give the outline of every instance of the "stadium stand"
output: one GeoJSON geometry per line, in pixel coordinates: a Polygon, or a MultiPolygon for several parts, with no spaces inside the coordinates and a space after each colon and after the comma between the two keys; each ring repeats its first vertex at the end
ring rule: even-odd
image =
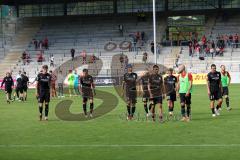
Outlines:
{"type": "MultiPolygon", "coordinates": [[[[211,64],[216,64],[219,68],[221,64],[222,65],[225,65],[229,71],[235,72],[239,72],[240,70],[240,49],[235,47],[235,46],[234,42],[228,44],[228,40],[225,40],[225,46],[223,56],[214,56],[213,58],[210,56],[204,55],[204,60],[200,60],[198,55],[193,56],[193,57],[189,56],[189,48],[187,47],[182,47],[182,49],[179,60],[179,63],[186,64],[189,70],[195,73],[206,73],[208,70],[211,64]]],[[[227,36],[231,35],[240,34],[240,28],[239,30],[240,22],[240,16],[238,15],[233,15],[229,17],[227,21],[225,19],[223,22],[222,17],[220,17],[216,18],[213,27],[208,30],[208,33],[212,33],[208,36],[208,40],[214,40],[216,45],[217,43],[217,39],[218,41],[219,37],[227,35],[227,36]]],[[[211,21],[215,20],[214,19],[213,17],[211,21]]]]}
{"type": "MultiPolygon", "coordinates": [[[[43,18],[24,18],[23,22],[26,25],[24,30],[28,32],[28,34],[24,33],[24,31],[19,32],[18,35],[21,39],[25,39],[26,41],[20,40],[21,44],[16,44],[12,46],[10,51],[16,51],[18,52],[11,61],[14,65],[10,67],[15,75],[19,70],[23,70],[27,71],[29,76],[33,78],[39,71],[42,64],[49,64],[50,55],[54,54],[54,61],[55,65],[52,69],[58,68],[61,64],[71,60],[70,50],[74,47],[76,57],[80,58],[81,53],[84,49],[89,57],[94,53],[97,58],[102,60],[104,64],[102,70],[95,72],[100,75],[109,76],[112,74],[109,70],[114,69],[116,73],[113,74],[118,75],[124,71],[121,65],[117,66],[112,62],[111,63],[113,55],[120,54],[128,55],[129,63],[142,63],[142,57],[144,52],[149,53],[148,62],[154,62],[154,57],[150,50],[151,50],[150,44],[152,40],[152,20],[150,19],[144,22],[138,22],[135,16],[106,17],[101,17],[81,18],[77,16],[76,17],[66,18],[47,17],[43,18]],[[43,40],[47,37],[49,44],[49,49],[36,49],[33,40],[37,40],[38,41],[43,40]],[[25,66],[24,66],[20,57],[25,50],[30,56],[30,64],[25,66]],[[138,32],[144,32],[144,40],[139,40],[135,46],[133,37],[138,32]],[[106,51],[106,46],[109,42],[116,44],[117,49],[109,51],[106,51]],[[43,51],[44,60],[43,63],[38,63],[37,60],[38,54],[43,51]],[[119,24],[124,26],[123,35],[119,31],[119,24]],[[121,43],[127,43],[122,45],[121,49],[120,47],[121,43]],[[130,48],[127,44],[131,44],[130,48]],[[20,36],[24,34],[24,37],[20,36]],[[27,41],[28,45],[26,46],[27,41]]],[[[161,49],[161,53],[158,57],[159,61],[163,62],[166,61],[166,64],[172,66],[175,56],[172,56],[172,47],[168,47],[161,49]],[[167,63],[168,59],[171,59],[171,64],[167,63]]],[[[166,25],[166,21],[159,19],[158,26],[163,29],[166,25]]],[[[68,68],[64,68],[67,70],[77,67],[73,64],[69,64],[68,68]]],[[[163,35],[159,29],[158,34],[159,39],[163,35]]],[[[7,56],[11,56],[10,52],[7,56]]],[[[96,68],[100,69],[97,65],[96,68]]]]}

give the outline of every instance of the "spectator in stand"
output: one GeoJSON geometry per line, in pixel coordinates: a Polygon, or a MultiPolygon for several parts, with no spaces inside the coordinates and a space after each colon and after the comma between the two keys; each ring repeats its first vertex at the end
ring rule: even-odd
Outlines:
{"type": "Polygon", "coordinates": [[[191,40],[189,43],[189,56],[193,56],[193,45],[191,40]]]}
{"type": "Polygon", "coordinates": [[[118,25],[120,35],[123,37],[124,29],[122,24],[118,25]]]}
{"type": "Polygon", "coordinates": [[[83,50],[81,54],[82,58],[82,62],[83,60],[82,64],[86,64],[87,57],[86,52],[86,50],[83,50]]]}
{"type": "Polygon", "coordinates": [[[151,51],[154,55],[154,42],[152,41],[150,45],[151,47],[151,51]]]}
{"type": "Polygon", "coordinates": [[[224,40],[225,46],[228,45],[226,46],[230,46],[229,43],[228,35],[226,35],[228,34],[224,35],[224,40]]]}
{"type": "Polygon", "coordinates": [[[38,65],[42,65],[43,59],[44,59],[42,50],[38,55],[37,60],[37,62],[40,64],[38,65]]]}
{"type": "Polygon", "coordinates": [[[210,46],[208,42],[205,49],[205,52],[208,56],[210,53],[210,46]]]}
{"type": "Polygon", "coordinates": [[[214,48],[212,48],[210,49],[210,53],[213,59],[214,56],[214,51],[215,53],[214,48]]]}
{"type": "Polygon", "coordinates": [[[45,49],[48,49],[49,47],[49,42],[47,37],[45,37],[44,41],[44,45],[45,49]]]}
{"type": "Polygon", "coordinates": [[[232,45],[233,41],[233,36],[231,35],[230,34],[229,39],[230,45],[232,45]]]}
{"type": "Polygon", "coordinates": [[[121,56],[120,55],[119,60],[121,64],[121,68],[123,68],[124,59],[124,55],[122,53],[121,56]]]}
{"type": "Polygon", "coordinates": [[[197,44],[195,50],[196,55],[199,56],[201,52],[201,48],[199,44],[197,44]]]}
{"type": "Polygon", "coordinates": [[[198,43],[196,39],[194,39],[193,42],[193,48],[194,52],[196,48],[198,44],[198,43]]]}
{"type": "Polygon", "coordinates": [[[219,39],[217,41],[217,47],[220,48],[224,48],[225,46],[223,37],[219,37],[219,39]]]}
{"type": "Polygon", "coordinates": [[[147,52],[144,52],[143,55],[143,62],[146,64],[148,57],[148,56],[147,52]]]}
{"type": "Polygon", "coordinates": [[[137,39],[135,34],[133,37],[133,50],[131,51],[137,51],[137,39]]]}
{"type": "Polygon", "coordinates": [[[35,45],[35,50],[39,49],[38,48],[38,41],[35,39],[33,39],[34,47],[35,45]]]}
{"type": "Polygon", "coordinates": [[[92,53],[90,60],[91,60],[90,63],[96,63],[96,56],[93,54],[92,53]]]}
{"type": "Polygon", "coordinates": [[[139,31],[135,33],[137,34],[135,35],[137,40],[138,43],[141,38],[141,35],[139,31]]]}
{"type": "Polygon", "coordinates": [[[72,48],[70,52],[71,52],[72,62],[74,60],[75,54],[75,49],[72,48]]]}
{"type": "Polygon", "coordinates": [[[216,49],[216,56],[219,55],[220,51],[220,48],[218,46],[216,49]]]}
{"type": "Polygon", "coordinates": [[[26,64],[27,54],[25,50],[22,54],[22,58],[21,56],[23,64],[24,66],[26,64]]]}
{"type": "Polygon", "coordinates": [[[27,65],[29,65],[31,59],[29,53],[28,55],[27,53],[26,58],[27,65]]]}
{"type": "Polygon", "coordinates": [[[129,60],[127,56],[126,55],[124,59],[125,65],[126,68],[129,62],[129,60]]]}
{"type": "Polygon", "coordinates": [[[44,41],[40,40],[38,46],[40,50],[42,50],[43,42],[44,41]]]}
{"type": "Polygon", "coordinates": [[[145,32],[143,30],[141,33],[141,37],[142,41],[145,41],[145,32]]]}
{"type": "Polygon", "coordinates": [[[235,34],[234,39],[236,49],[237,47],[238,49],[239,38],[238,34],[235,34]]]}
{"type": "Polygon", "coordinates": [[[219,55],[222,56],[223,56],[224,50],[224,48],[220,48],[219,55]]]}
{"type": "Polygon", "coordinates": [[[211,42],[212,46],[212,47],[215,51],[215,43],[212,39],[212,44],[211,42]]]}
{"type": "Polygon", "coordinates": [[[50,67],[54,67],[54,58],[53,53],[50,57],[50,67]]]}
{"type": "Polygon", "coordinates": [[[206,45],[207,39],[205,35],[203,35],[202,40],[203,49],[207,48],[206,47],[206,45]]]}

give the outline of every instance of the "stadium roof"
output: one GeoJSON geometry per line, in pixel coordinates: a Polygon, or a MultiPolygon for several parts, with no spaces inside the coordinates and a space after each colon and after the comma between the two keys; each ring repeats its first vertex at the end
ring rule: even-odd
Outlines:
{"type": "MultiPolygon", "coordinates": [[[[32,4],[49,4],[64,3],[78,2],[82,2],[86,1],[84,2],[94,1],[92,0],[1,0],[0,3],[0,5],[17,5],[32,4]]],[[[95,1],[103,1],[103,0],[93,0],[95,1]]],[[[113,0],[107,0],[108,1],[115,1],[113,0]]],[[[104,0],[105,2],[106,0],[104,0]]]]}

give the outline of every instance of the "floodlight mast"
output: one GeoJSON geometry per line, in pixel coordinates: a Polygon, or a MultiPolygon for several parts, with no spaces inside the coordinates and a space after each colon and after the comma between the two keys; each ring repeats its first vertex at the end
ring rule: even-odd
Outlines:
{"type": "Polygon", "coordinates": [[[153,30],[154,44],[154,54],[155,64],[157,64],[157,50],[156,35],[156,7],[155,3],[156,5],[155,0],[153,0],[153,30]]]}

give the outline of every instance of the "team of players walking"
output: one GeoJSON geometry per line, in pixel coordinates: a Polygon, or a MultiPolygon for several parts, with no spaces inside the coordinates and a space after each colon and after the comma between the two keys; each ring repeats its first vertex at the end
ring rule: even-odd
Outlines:
{"type": "MultiPolygon", "coordinates": [[[[136,111],[137,88],[137,84],[140,83],[140,89],[142,92],[142,96],[144,105],[144,109],[146,113],[147,117],[152,117],[153,121],[156,119],[155,108],[159,108],[159,118],[160,122],[163,121],[163,109],[162,105],[165,96],[168,102],[169,115],[173,117],[174,105],[175,100],[176,102],[176,97],[180,97],[181,113],[182,117],[181,121],[190,121],[191,117],[191,99],[193,79],[191,73],[187,73],[184,65],[179,66],[179,74],[177,77],[173,75],[173,69],[168,69],[167,76],[163,77],[159,72],[159,67],[156,65],[154,65],[151,71],[146,71],[142,77],[138,78],[137,74],[133,72],[132,65],[127,65],[128,71],[124,76],[123,88],[125,91],[127,106],[127,110],[128,114],[127,119],[130,120],[134,117],[135,109],[136,111]]],[[[220,115],[219,111],[221,110],[222,102],[223,102],[222,97],[223,95],[226,100],[227,110],[230,111],[229,100],[228,86],[231,80],[230,74],[226,71],[224,65],[221,66],[221,72],[216,72],[216,65],[212,63],[211,70],[207,76],[207,91],[209,96],[210,102],[210,107],[212,112],[212,116],[220,115]],[[218,102],[215,108],[215,101],[218,102]]]]}
{"type": "MultiPolygon", "coordinates": [[[[151,71],[146,70],[143,75],[139,78],[137,74],[133,72],[133,68],[130,63],[127,67],[127,73],[124,73],[122,87],[126,100],[127,106],[128,120],[132,120],[136,109],[137,97],[137,91],[140,90],[142,94],[142,98],[147,118],[151,117],[154,122],[156,120],[155,107],[159,108],[159,120],[163,122],[163,99],[166,98],[168,103],[169,116],[173,116],[174,104],[178,96],[180,98],[181,112],[182,117],[181,121],[190,121],[191,117],[191,99],[193,79],[192,74],[187,72],[184,65],[179,66],[179,74],[177,77],[173,75],[173,69],[168,69],[167,76],[164,77],[160,74],[158,65],[154,65],[151,71]],[[137,87],[139,83],[141,88],[137,87]]],[[[210,101],[210,107],[212,112],[212,116],[220,115],[221,106],[223,101],[222,96],[224,96],[228,110],[231,110],[229,103],[229,95],[228,87],[231,81],[230,74],[225,69],[224,65],[221,66],[221,72],[216,72],[216,65],[212,64],[211,69],[207,76],[207,90],[210,101]],[[215,101],[217,101],[217,104],[215,108],[215,101]]],[[[48,65],[43,65],[41,72],[37,75],[36,82],[36,94],[39,105],[39,119],[42,120],[43,116],[43,107],[45,110],[45,115],[44,113],[45,120],[48,120],[49,104],[50,100],[51,76],[48,72],[48,65]]],[[[93,117],[94,103],[93,98],[95,94],[95,86],[93,82],[94,81],[92,76],[88,74],[88,70],[84,68],[83,74],[79,79],[79,90],[83,98],[82,106],[85,117],[93,117]],[[90,111],[88,116],[87,107],[88,99],[90,102],[90,111]]],[[[27,87],[29,80],[25,73],[19,73],[16,79],[17,83],[16,90],[16,94],[22,102],[27,99],[27,87]]],[[[5,84],[5,91],[8,104],[11,100],[12,87],[14,83],[10,73],[7,73],[6,77],[3,80],[1,87],[5,84]]]]}

